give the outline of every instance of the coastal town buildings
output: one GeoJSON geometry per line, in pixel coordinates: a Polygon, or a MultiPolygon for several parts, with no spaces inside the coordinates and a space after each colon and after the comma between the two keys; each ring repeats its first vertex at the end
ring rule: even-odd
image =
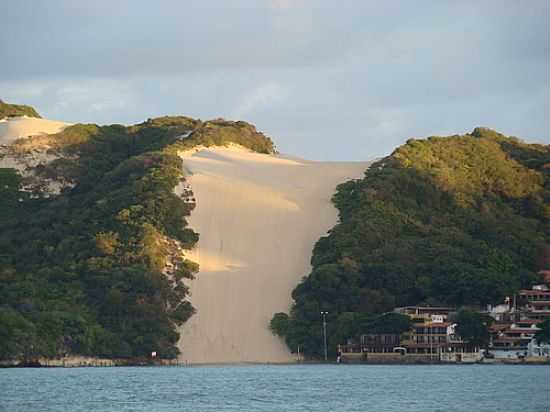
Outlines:
{"type": "Polygon", "coordinates": [[[498,322],[490,326],[491,339],[489,347],[489,352],[496,358],[521,358],[529,355],[529,351],[528,347],[530,343],[534,341],[534,336],[539,329],[536,325],[542,321],[537,320],[525,319],[511,323],[506,323],[498,322]]]}
{"type": "Polygon", "coordinates": [[[455,309],[450,307],[433,307],[412,306],[408,307],[396,308],[394,312],[409,316],[413,322],[413,326],[410,331],[402,335],[402,346],[407,348],[407,353],[434,355],[440,353],[442,347],[446,347],[449,341],[447,333],[448,327],[452,324],[448,322],[449,314],[455,309]]]}
{"type": "Polygon", "coordinates": [[[363,352],[380,353],[395,353],[394,349],[399,347],[400,345],[401,338],[399,334],[365,334],[360,336],[360,346],[363,352]]]}
{"type": "Polygon", "coordinates": [[[455,325],[450,319],[451,315],[457,310],[453,307],[408,306],[396,308],[394,312],[411,317],[412,329],[400,335],[394,334],[365,334],[361,336],[359,343],[350,342],[346,345],[341,345],[340,350],[344,357],[359,358],[374,361],[402,361],[411,360],[421,362],[443,361],[448,362],[471,362],[478,361],[481,356],[479,349],[468,347],[462,339],[455,332],[455,325]]]}
{"type": "Polygon", "coordinates": [[[529,357],[550,357],[550,352],[545,344],[539,345],[535,339],[535,335],[543,321],[550,318],[550,289],[547,284],[534,285],[531,289],[521,289],[516,296],[506,298],[504,303],[493,307],[488,307],[487,313],[495,319],[495,323],[490,328],[491,337],[489,351],[496,359],[521,359],[529,357]]]}
{"type": "Polygon", "coordinates": [[[533,358],[546,358],[550,359],[550,342],[543,343],[543,342],[539,343],[534,340],[528,343],[528,351],[527,349],[528,355],[526,356],[533,358]]]}
{"type": "Polygon", "coordinates": [[[370,361],[400,360],[454,362],[476,362],[484,358],[487,361],[539,361],[550,360],[550,342],[537,342],[535,336],[543,322],[550,318],[550,271],[541,271],[543,284],[535,285],[530,289],[521,289],[517,294],[506,297],[502,303],[495,305],[490,305],[482,312],[495,319],[489,328],[489,343],[487,348],[472,347],[462,340],[456,332],[456,323],[452,322],[459,308],[448,306],[409,306],[396,308],[393,312],[408,316],[413,324],[410,330],[400,335],[394,334],[365,334],[360,337],[359,342],[348,341],[348,345],[340,345],[340,351],[344,357],[348,356],[370,361]]]}
{"type": "Polygon", "coordinates": [[[525,319],[526,318],[540,320],[550,319],[550,291],[547,285],[536,285],[530,290],[520,290],[518,297],[519,310],[525,319]]]}

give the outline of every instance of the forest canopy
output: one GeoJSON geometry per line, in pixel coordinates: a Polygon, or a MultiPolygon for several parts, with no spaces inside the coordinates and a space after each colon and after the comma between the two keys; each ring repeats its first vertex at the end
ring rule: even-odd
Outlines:
{"type": "Polygon", "coordinates": [[[289,315],[277,314],[272,325],[294,351],[299,344],[303,352],[313,356],[320,355],[320,311],[328,311],[330,350],[335,351],[336,345],[365,332],[366,319],[372,319],[399,306],[422,304],[429,305],[482,305],[501,302],[504,297],[539,281],[538,271],[548,264],[548,248],[550,233],[550,146],[529,144],[485,128],[476,128],[471,134],[446,137],[432,137],[422,140],[412,139],[367,170],[363,179],[349,181],[339,185],[333,201],[339,212],[339,223],[315,244],[311,261],[313,269],[294,290],[292,296],[294,302],[289,315]],[[351,325],[343,337],[341,331],[344,324],[351,325]]]}
{"type": "Polygon", "coordinates": [[[33,359],[40,356],[55,357],[73,354],[115,358],[144,358],[154,350],[160,358],[174,358],[179,353],[176,344],[179,338],[176,328],[193,315],[194,309],[187,299],[188,289],[185,282],[197,273],[198,265],[184,258],[179,250],[193,248],[199,235],[187,227],[186,218],[194,207],[175,194],[173,189],[183,179],[182,162],[176,152],[194,147],[237,143],[256,151],[270,154],[274,150],[272,141],[247,123],[222,121],[205,122],[181,116],[155,118],[134,126],[81,124],[72,125],[55,135],[43,135],[20,142],[18,150],[33,150],[44,145],[59,158],[35,170],[39,176],[70,182],[59,195],[49,197],[23,190],[22,178],[15,169],[0,169],[0,359],[33,359]],[[168,259],[173,265],[172,271],[165,270],[168,259]]]}
{"type": "Polygon", "coordinates": [[[33,107],[26,105],[9,104],[1,100],[0,101],[0,120],[7,117],[25,116],[32,117],[40,118],[41,117],[38,113],[33,107]]]}

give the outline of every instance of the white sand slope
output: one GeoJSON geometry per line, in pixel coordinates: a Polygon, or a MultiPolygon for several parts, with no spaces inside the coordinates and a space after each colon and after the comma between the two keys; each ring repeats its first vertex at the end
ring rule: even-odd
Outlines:
{"type": "Polygon", "coordinates": [[[62,122],[23,116],[0,120],[0,168],[13,168],[18,170],[21,175],[27,178],[32,178],[25,187],[26,190],[41,190],[45,195],[58,194],[62,188],[69,184],[66,182],[60,182],[49,179],[39,178],[35,178],[34,168],[39,165],[44,165],[59,157],[47,152],[48,147],[38,147],[30,151],[15,153],[10,150],[10,145],[16,140],[33,136],[58,133],[71,124],[62,122]]]}
{"type": "Polygon", "coordinates": [[[34,118],[23,116],[0,120],[0,145],[9,145],[15,140],[25,137],[43,134],[51,134],[60,132],[63,128],[67,127],[69,123],[44,119],[34,118]]]}
{"type": "Polygon", "coordinates": [[[295,360],[281,340],[270,333],[268,323],[275,312],[288,311],[291,301],[291,291],[310,270],[310,258],[314,243],[337,222],[337,212],[330,201],[336,185],[352,178],[360,178],[368,166],[367,162],[315,162],[254,153],[241,148],[211,148],[182,154],[185,169],[191,174],[188,179],[198,203],[190,218],[190,226],[200,234],[198,245],[188,257],[200,264],[200,272],[191,284],[191,301],[198,312],[182,327],[179,345],[182,354],[180,359],[195,363],[277,362],[286,362],[295,360]]]}

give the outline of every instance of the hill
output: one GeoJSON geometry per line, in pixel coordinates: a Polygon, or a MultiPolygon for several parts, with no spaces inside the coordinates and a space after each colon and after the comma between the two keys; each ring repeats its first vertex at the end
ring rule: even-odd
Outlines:
{"type": "Polygon", "coordinates": [[[161,359],[177,358],[194,362],[277,362],[294,360],[285,345],[267,329],[274,311],[273,330],[285,338],[289,348],[316,357],[320,343],[319,311],[329,311],[329,348],[375,324],[377,315],[396,306],[419,303],[466,305],[499,302],[504,296],[536,282],[549,242],[549,146],[530,145],[481,127],[468,135],[411,140],[374,165],[359,179],[370,164],[357,162],[314,162],[277,155],[272,141],[247,123],[222,120],[203,121],[182,116],[166,116],[130,126],[61,123],[26,117],[3,120],[0,136],[0,360],[77,355],[138,360],[155,351],[161,359]]]}
{"type": "Polygon", "coordinates": [[[340,185],[332,200],[339,211],[340,222],[315,244],[312,259],[312,271],[292,292],[294,303],[289,315],[280,312],[272,321],[273,331],[284,337],[293,352],[298,348],[313,356],[319,355],[321,338],[319,324],[320,311],[329,311],[329,346],[332,351],[347,338],[364,332],[375,315],[403,305],[422,304],[482,305],[499,302],[522,287],[528,287],[538,281],[537,271],[542,269],[541,257],[548,249],[550,234],[550,146],[526,144],[488,129],[477,128],[471,134],[447,137],[431,137],[425,140],[412,139],[370,168],[363,179],[349,181],[340,185]]]}
{"type": "Polygon", "coordinates": [[[193,277],[199,267],[185,257],[184,250],[192,248],[198,239],[198,234],[188,227],[186,218],[194,207],[193,203],[174,193],[174,188],[186,178],[178,152],[198,147],[235,143],[254,151],[271,154],[274,150],[273,143],[248,123],[221,121],[204,122],[186,117],[161,117],[134,126],[81,124],[65,127],[58,133],[30,136],[3,147],[0,156],[0,223],[0,359],[33,359],[40,356],[57,357],[69,354],[124,358],[143,358],[155,350],[161,358],[177,357],[178,327],[195,312],[187,299],[188,291],[185,281],[193,277]],[[39,183],[45,181],[56,183],[56,191],[46,191],[39,183]]]}
{"type": "Polygon", "coordinates": [[[4,118],[10,117],[25,116],[37,118],[42,117],[38,113],[33,107],[26,105],[9,104],[1,100],[0,101],[0,120],[4,118]]]}

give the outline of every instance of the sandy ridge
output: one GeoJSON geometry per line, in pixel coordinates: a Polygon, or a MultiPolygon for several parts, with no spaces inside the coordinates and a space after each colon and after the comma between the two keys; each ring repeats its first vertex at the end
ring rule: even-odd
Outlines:
{"type": "Polygon", "coordinates": [[[273,336],[268,329],[268,323],[274,312],[289,310],[291,291],[310,270],[310,259],[313,244],[337,222],[337,212],[330,201],[336,185],[352,178],[360,178],[368,166],[367,162],[316,162],[255,153],[239,147],[232,146],[225,148],[207,148],[181,153],[185,170],[191,173],[187,178],[198,203],[189,220],[190,226],[200,234],[200,241],[188,257],[202,265],[195,281],[190,283],[191,301],[198,311],[181,329],[180,349],[183,353],[179,359],[193,363],[287,362],[295,360],[281,340],[273,336]]]}
{"type": "Polygon", "coordinates": [[[67,182],[60,182],[49,179],[45,179],[36,177],[34,170],[37,166],[46,164],[58,158],[60,156],[48,152],[48,146],[38,147],[31,150],[12,150],[13,144],[18,140],[34,136],[53,134],[58,133],[71,124],[68,123],[39,118],[34,118],[25,116],[17,117],[7,118],[0,120],[0,168],[13,168],[18,170],[19,172],[27,181],[23,189],[31,191],[38,190],[47,196],[59,193],[62,188],[68,184],[67,182]]]}
{"type": "MultiPolygon", "coordinates": [[[[180,153],[187,180],[176,187],[176,192],[182,194],[187,184],[191,185],[197,205],[189,220],[190,226],[200,234],[198,246],[186,256],[200,264],[201,269],[195,281],[190,282],[191,301],[198,311],[181,329],[180,349],[182,353],[179,360],[194,363],[292,362],[295,358],[280,339],[273,337],[267,326],[274,312],[289,310],[291,291],[310,270],[310,257],[314,243],[337,222],[337,212],[330,201],[337,184],[353,178],[360,178],[368,166],[368,162],[316,162],[282,156],[259,154],[235,145],[226,147],[198,148],[180,153]]],[[[66,127],[67,123],[24,117],[0,120],[0,167],[14,167],[30,177],[34,166],[54,159],[44,151],[34,151],[23,156],[15,157],[10,154],[8,148],[15,140],[40,134],[54,134],[66,127]]]]}
{"type": "Polygon", "coordinates": [[[21,138],[43,134],[51,134],[58,133],[70,124],[68,123],[39,118],[35,118],[24,116],[19,117],[14,117],[0,120],[0,145],[8,145],[21,138]]]}

